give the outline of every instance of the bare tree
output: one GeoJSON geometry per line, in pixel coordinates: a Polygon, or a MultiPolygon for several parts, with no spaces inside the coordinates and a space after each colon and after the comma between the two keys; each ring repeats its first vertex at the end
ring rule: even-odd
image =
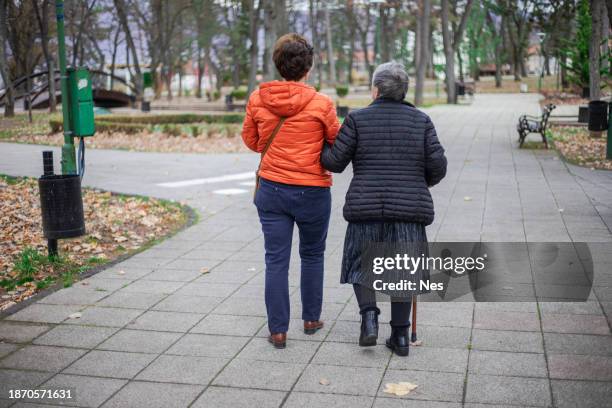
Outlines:
{"type": "Polygon", "coordinates": [[[602,40],[602,17],[604,13],[603,7],[605,7],[604,0],[590,0],[591,22],[591,37],[589,49],[589,78],[590,100],[599,100],[601,96],[600,58],[600,48],[602,40]]]}
{"type": "Polygon", "coordinates": [[[426,70],[429,57],[430,22],[431,6],[431,0],[419,0],[419,14],[418,18],[422,21],[419,26],[420,30],[418,37],[420,54],[418,60],[418,64],[416,73],[415,96],[415,103],[418,107],[423,104],[423,92],[426,70]]]}
{"type": "Polygon", "coordinates": [[[320,55],[320,47],[318,31],[318,0],[309,0],[309,20],[312,39],[313,49],[314,54],[315,58],[314,64],[316,68],[317,72],[317,83],[320,90],[322,83],[322,65],[320,55]]]}
{"type": "Polygon", "coordinates": [[[374,69],[369,57],[369,53],[368,38],[372,21],[370,10],[370,3],[366,3],[364,9],[364,15],[356,15],[356,27],[360,37],[361,48],[364,54],[364,60],[366,68],[368,72],[369,81],[368,82],[370,87],[371,85],[372,77],[374,69]],[[364,23],[363,25],[359,22],[361,21],[364,23]]]}
{"type": "Polygon", "coordinates": [[[345,8],[344,9],[348,25],[349,45],[348,57],[347,66],[347,80],[349,84],[353,84],[353,67],[354,61],[355,45],[356,25],[354,11],[354,4],[353,0],[348,0],[345,8]]]}
{"type": "Polygon", "coordinates": [[[496,88],[501,88],[502,84],[502,68],[503,60],[502,62],[503,48],[503,26],[504,28],[503,15],[498,25],[494,20],[491,10],[485,10],[486,15],[485,15],[487,26],[494,43],[495,76],[495,82],[496,88]]]}
{"type": "Polygon", "coordinates": [[[56,112],[56,96],[55,77],[54,60],[49,49],[49,16],[50,0],[44,0],[40,3],[36,0],[32,0],[40,32],[41,45],[46,63],[48,75],[48,84],[49,112],[56,112]]]}
{"type": "Polygon", "coordinates": [[[143,80],[139,62],[138,55],[131,29],[127,18],[128,14],[125,2],[124,0],[112,0],[120,23],[125,34],[126,45],[130,52],[128,57],[130,53],[133,61],[135,75],[134,75],[137,92],[136,98],[141,98],[143,95],[143,80]]]}
{"type": "Polygon", "coordinates": [[[250,41],[251,43],[249,53],[249,61],[250,59],[247,95],[247,99],[255,88],[256,84],[256,77],[258,65],[258,54],[259,50],[258,45],[259,21],[262,8],[263,0],[259,0],[256,8],[255,5],[255,0],[251,0],[250,9],[250,41]]]}
{"type": "Polygon", "coordinates": [[[278,77],[273,63],[271,50],[272,50],[277,39],[288,32],[288,21],[287,17],[286,4],[285,0],[265,0],[264,15],[265,40],[267,52],[265,56],[267,60],[265,67],[264,76],[266,80],[271,80],[278,77]]]}
{"type": "Polygon", "coordinates": [[[445,78],[447,93],[447,103],[456,103],[455,80],[455,70],[454,57],[457,50],[462,39],[463,33],[465,29],[466,22],[473,4],[473,0],[466,0],[464,8],[463,14],[459,15],[456,9],[457,5],[457,1],[449,0],[441,0],[441,13],[442,33],[446,63],[445,70],[445,78]],[[453,15],[459,19],[459,25],[453,24],[453,28],[449,27],[450,19],[450,10],[449,3],[453,2],[453,15]]]}
{"type": "Polygon", "coordinates": [[[5,87],[4,108],[4,117],[10,117],[14,116],[14,92],[12,80],[8,67],[6,48],[6,44],[8,40],[7,24],[8,0],[0,0],[0,73],[5,87]]]}
{"type": "Polygon", "coordinates": [[[330,12],[329,7],[328,0],[324,0],[324,10],[326,30],[326,43],[328,64],[329,74],[329,81],[334,87],[336,83],[336,77],[335,58],[333,48],[332,34],[332,30],[330,20],[330,12]]]}

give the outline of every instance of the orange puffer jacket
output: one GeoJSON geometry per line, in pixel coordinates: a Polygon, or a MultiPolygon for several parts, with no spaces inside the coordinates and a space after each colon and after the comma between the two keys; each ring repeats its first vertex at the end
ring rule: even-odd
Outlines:
{"type": "Polygon", "coordinates": [[[262,161],[259,175],[266,179],[286,184],[328,187],[332,184],[331,173],[321,167],[320,156],[324,142],[333,143],[340,126],[332,100],[304,83],[291,81],[272,81],[260,85],[259,89],[252,93],[248,102],[242,132],[244,143],[253,151],[262,152],[269,138],[281,117],[287,117],[262,161]]]}

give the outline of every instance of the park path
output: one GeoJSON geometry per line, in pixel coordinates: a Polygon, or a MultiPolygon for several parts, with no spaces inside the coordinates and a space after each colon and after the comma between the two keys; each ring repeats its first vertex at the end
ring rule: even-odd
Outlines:
{"type": "MultiPolygon", "coordinates": [[[[428,109],[449,158],[448,178],[433,189],[437,221],[427,229],[431,241],[583,241],[595,243],[595,289],[586,303],[426,303],[418,310],[423,348],[412,347],[409,359],[395,358],[381,345],[365,350],[356,345],[359,327],[357,309],[351,288],[338,284],[344,230],[341,209],[350,174],[335,176],[334,204],[326,257],[324,308],[325,329],[311,337],[300,333],[299,259],[291,260],[292,319],[287,350],[274,350],[264,341],[267,332],[263,299],[263,244],[257,216],[251,202],[252,172],[258,160],[255,154],[200,155],[139,153],[118,151],[89,151],[85,184],[114,191],[181,200],[200,211],[202,221],[170,239],[88,279],[89,285],[78,284],[50,295],[0,321],[0,398],[6,398],[8,388],[69,386],[76,389],[77,406],[134,407],[214,406],[248,407],[453,407],[488,408],[506,406],[604,407],[612,395],[612,250],[612,172],[593,171],[564,164],[554,152],[517,150],[515,126],[519,113],[539,113],[536,95],[478,95],[472,105],[441,106],[428,109]],[[420,388],[400,400],[382,392],[384,382],[411,381],[420,388]],[[81,319],[68,319],[69,314],[80,311],[81,319]],[[319,384],[324,377],[330,385],[319,384]]],[[[41,146],[1,144],[0,174],[38,176],[41,171],[41,146]]],[[[388,320],[388,310],[383,308],[382,322],[388,320]]],[[[380,339],[389,331],[383,324],[380,339]]],[[[0,408],[12,404],[0,399],[0,408]]]]}

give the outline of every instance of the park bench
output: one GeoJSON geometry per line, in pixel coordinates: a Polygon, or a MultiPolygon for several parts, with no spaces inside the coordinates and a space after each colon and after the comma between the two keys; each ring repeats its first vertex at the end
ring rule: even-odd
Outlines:
{"type": "Polygon", "coordinates": [[[532,133],[539,133],[546,148],[548,149],[548,143],[545,135],[551,113],[556,107],[554,104],[547,104],[542,109],[542,115],[539,117],[528,115],[522,115],[519,119],[517,129],[519,136],[519,146],[521,148],[527,136],[532,133]]]}

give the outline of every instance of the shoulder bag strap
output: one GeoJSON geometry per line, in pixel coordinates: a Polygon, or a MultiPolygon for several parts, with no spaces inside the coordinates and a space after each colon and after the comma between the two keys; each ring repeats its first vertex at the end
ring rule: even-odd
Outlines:
{"type": "Polygon", "coordinates": [[[257,176],[259,176],[259,170],[260,170],[263,159],[272,144],[272,143],[279,131],[286,119],[285,117],[281,117],[279,121],[270,136],[264,148],[261,153],[261,156],[259,165],[257,171],[257,176]]]}

